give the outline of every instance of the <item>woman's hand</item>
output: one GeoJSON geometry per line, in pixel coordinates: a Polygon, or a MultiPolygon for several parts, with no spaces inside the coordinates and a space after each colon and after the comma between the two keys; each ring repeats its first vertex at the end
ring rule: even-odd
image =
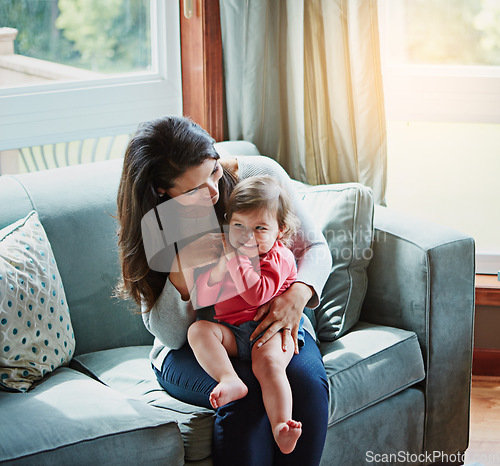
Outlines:
{"type": "MultiPolygon", "coordinates": [[[[259,340],[258,345],[264,344],[273,336],[282,329],[290,329],[295,346],[294,353],[299,354],[298,337],[299,324],[305,306],[313,294],[312,288],[301,282],[295,282],[282,294],[274,298],[267,303],[260,307],[254,319],[256,321],[263,319],[259,326],[255,330],[251,336],[251,340],[257,338],[260,333],[265,332],[259,340]]],[[[282,343],[283,351],[286,351],[286,330],[282,332],[282,343]]]]}
{"type": "Polygon", "coordinates": [[[223,250],[223,233],[209,233],[186,245],[177,255],[173,262],[169,276],[170,281],[179,292],[183,300],[187,302],[190,298],[190,292],[194,284],[193,273],[195,268],[218,261],[223,250]]]}
{"type": "Polygon", "coordinates": [[[217,261],[222,253],[223,247],[223,233],[209,233],[184,246],[178,255],[178,261],[175,261],[172,267],[172,271],[176,272],[180,269],[191,269],[206,265],[217,261]]]}

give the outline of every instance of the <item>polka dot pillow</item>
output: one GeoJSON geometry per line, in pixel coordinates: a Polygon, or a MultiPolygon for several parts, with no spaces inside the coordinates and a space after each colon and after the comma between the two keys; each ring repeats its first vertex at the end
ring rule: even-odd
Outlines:
{"type": "Polygon", "coordinates": [[[36,212],[32,211],[26,218],[0,230],[0,385],[5,389],[26,392],[33,383],[58,367],[69,362],[74,352],[75,343],[71,321],[62,282],[50,244],[36,212]]]}

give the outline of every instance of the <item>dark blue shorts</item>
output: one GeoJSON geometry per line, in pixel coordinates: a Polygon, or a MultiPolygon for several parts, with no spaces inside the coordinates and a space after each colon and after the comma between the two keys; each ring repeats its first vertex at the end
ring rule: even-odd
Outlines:
{"type": "MultiPolygon", "coordinates": [[[[261,321],[249,321],[238,325],[234,325],[224,322],[219,322],[222,324],[231,329],[235,337],[238,351],[238,357],[243,360],[251,360],[251,354],[253,346],[265,332],[262,332],[254,341],[250,342],[250,337],[261,321]]],[[[302,317],[300,322],[298,335],[299,347],[303,347],[305,340],[305,331],[303,327],[304,318],[302,317]]],[[[281,333],[284,330],[280,330],[281,333]]]]}

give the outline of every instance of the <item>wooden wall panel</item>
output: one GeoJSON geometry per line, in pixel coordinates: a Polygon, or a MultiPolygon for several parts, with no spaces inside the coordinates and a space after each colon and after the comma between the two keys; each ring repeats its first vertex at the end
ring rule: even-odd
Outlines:
{"type": "Polygon", "coordinates": [[[224,139],[223,120],[223,77],[222,48],[219,0],[180,0],[180,14],[182,75],[183,97],[183,114],[190,117],[208,131],[218,142],[224,139]],[[192,7],[191,17],[187,18],[184,13],[185,2],[191,3],[192,7]]]}

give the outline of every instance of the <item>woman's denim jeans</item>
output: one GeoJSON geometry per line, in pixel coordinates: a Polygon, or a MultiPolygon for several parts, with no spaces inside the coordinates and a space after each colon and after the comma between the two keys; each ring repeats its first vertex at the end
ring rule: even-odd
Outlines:
{"type": "MultiPolygon", "coordinates": [[[[228,404],[217,410],[213,440],[213,465],[244,466],[291,465],[310,466],[319,464],[325,441],[328,417],[328,385],[325,371],[319,350],[313,338],[306,332],[306,341],[299,354],[293,357],[287,369],[287,374],[292,388],[293,398],[293,419],[302,422],[302,434],[294,451],[288,455],[282,454],[275,443],[264,407],[259,384],[252,372],[251,362],[232,358],[235,370],[250,390],[244,398],[228,404]]],[[[179,349],[170,352],[164,362],[162,371],[155,370],[159,382],[170,395],[184,402],[212,409],[208,397],[217,382],[205,373],[196,360],[188,344],[179,349]]]]}

